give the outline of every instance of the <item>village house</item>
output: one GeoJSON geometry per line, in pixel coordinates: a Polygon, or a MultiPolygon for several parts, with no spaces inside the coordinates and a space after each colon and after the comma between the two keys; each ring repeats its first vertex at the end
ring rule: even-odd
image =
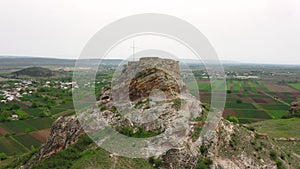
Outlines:
{"type": "Polygon", "coordinates": [[[18,120],[18,115],[14,114],[12,116],[13,121],[14,120],[18,120]]]}

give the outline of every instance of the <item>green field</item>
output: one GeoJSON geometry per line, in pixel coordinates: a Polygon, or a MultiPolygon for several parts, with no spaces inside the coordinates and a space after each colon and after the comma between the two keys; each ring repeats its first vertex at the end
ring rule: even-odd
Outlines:
{"type": "Polygon", "coordinates": [[[187,84],[189,89],[192,90],[207,90],[207,91],[211,90],[211,86],[210,83],[204,83],[198,82],[198,84],[193,83],[189,84],[187,84]]]}
{"type": "Polygon", "coordinates": [[[30,115],[35,117],[39,117],[40,115],[43,111],[41,108],[33,108],[29,107],[23,110],[30,115]]]}
{"type": "Polygon", "coordinates": [[[283,110],[267,110],[268,113],[275,119],[280,119],[283,115],[287,114],[287,111],[283,110]]]}
{"type": "Polygon", "coordinates": [[[24,133],[27,131],[25,130],[35,131],[36,129],[37,128],[33,127],[32,126],[27,124],[26,120],[19,120],[17,121],[13,121],[0,123],[1,128],[2,127],[9,132],[12,133],[16,134],[17,133],[24,133]]]}
{"type": "Polygon", "coordinates": [[[300,132],[299,128],[300,124],[300,118],[294,118],[290,119],[281,119],[269,120],[256,123],[250,125],[257,129],[258,132],[262,133],[266,133],[270,135],[272,137],[285,137],[290,138],[288,137],[300,138],[300,132]]]}
{"type": "Polygon", "coordinates": [[[253,119],[269,119],[273,118],[266,112],[261,110],[248,110],[244,109],[242,110],[235,110],[235,113],[236,111],[238,117],[253,119]]]}
{"type": "Polygon", "coordinates": [[[24,133],[29,131],[33,131],[45,129],[49,128],[54,120],[53,119],[49,117],[44,117],[46,118],[40,118],[24,120],[19,120],[7,122],[4,122],[0,123],[0,126],[4,128],[6,130],[11,133],[24,133]]]}
{"type": "MultiPolygon", "coordinates": [[[[227,86],[228,90],[226,98],[225,110],[227,109],[231,109],[236,112],[236,114],[242,123],[247,123],[254,122],[259,120],[268,119],[277,119],[282,117],[289,109],[289,103],[295,100],[295,93],[285,92],[287,91],[270,92],[261,81],[251,80],[231,80],[227,80],[227,86]],[[238,100],[242,100],[242,103],[237,103],[238,100]]],[[[211,99],[211,95],[209,85],[209,80],[200,80],[198,85],[200,90],[200,101],[210,104],[211,99]]],[[[193,88],[194,90],[197,86],[193,88]]],[[[215,99],[218,101],[218,98],[215,99]]]]}
{"type": "Polygon", "coordinates": [[[26,152],[28,151],[21,145],[13,140],[12,138],[8,137],[2,137],[4,136],[0,137],[0,152],[3,152],[8,155],[12,155],[26,152]]]}
{"type": "Polygon", "coordinates": [[[258,105],[267,110],[284,110],[288,111],[290,107],[286,105],[282,104],[260,104],[258,105]]]}
{"type": "Polygon", "coordinates": [[[233,90],[235,91],[239,91],[241,86],[240,81],[233,81],[233,90]]]}
{"type": "Polygon", "coordinates": [[[54,115],[68,110],[69,109],[59,108],[54,108],[50,110],[51,114],[54,115]]]}
{"type": "Polygon", "coordinates": [[[27,125],[33,126],[38,130],[46,129],[52,126],[52,124],[54,121],[55,120],[49,117],[43,117],[45,118],[41,118],[31,119],[25,120],[27,125]]]}
{"type": "Polygon", "coordinates": [[[300,83],[289,83],[289,85],[299,90],[300,90],[300,83]]]}
{"type": "Polygon", "coordinates": [[[256,109],[255,106],[254,106],[250,103],[234,103],[226,102],[226,104],[225,108],[241,109],[256,109]]]}
{"type": "Polygon", "coordinates": [[[249,82],[249,86],[250,86],[252,92],[258,92],[257,88],[259,87],[258,84],[258,83],[253,82],[249,82]]]}
{"type": "Polygon", "coordinates": [[[28,134],[20,134],[22,135],[13,136],[13,138],[14,138],[19,142],[29,149],[32,147],[30,146],[35,146],[33,147],[38,148],[41,144],[41,142],[28,134]]]}
{"type": "Polygon", "coordinates": [[[73,109],[74,107],[73,103],[74,102],[70,101],[65,103],[54,107],[56,109],[73,109]]]}

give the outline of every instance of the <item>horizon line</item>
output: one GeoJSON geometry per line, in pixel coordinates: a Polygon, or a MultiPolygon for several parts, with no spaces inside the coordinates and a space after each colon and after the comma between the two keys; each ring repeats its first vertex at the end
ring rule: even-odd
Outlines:
{"type": "MultiPolygon", "coordinates": [[[[220,59],[221,64],[241,64],[245,65],[247,64],[264,65],[275,65],[292,66],[300,66],[300,62],[299,64],[293,63],[269,63],[271,62],[263,63],[249,62],[233,60],[224,60],[220,59]],[[228,62],[226,63],[221,63],[223,62],[228,62]]],[[[39,56],[21,55],[0,55],[0,58],[7,58],[11,57],[20,58],[31,58],[48,59],[55,59],[72,60],[78,60],[78,58],[74,57],[69,57],[51,56],[39,56]]],[[[125,60],[130,61],[130,60],[122,58],[106,58],[102,60],[125,60]]],[[[198,60],[194,58],[189,58],[183,59],[185,58],[179,58],[179,60],[198,60]]],[[[87,59],[101,59],[99,58],[84,58],[87,59]]],[[[199,62],[201,62],[200,60],[199,62]]]]}

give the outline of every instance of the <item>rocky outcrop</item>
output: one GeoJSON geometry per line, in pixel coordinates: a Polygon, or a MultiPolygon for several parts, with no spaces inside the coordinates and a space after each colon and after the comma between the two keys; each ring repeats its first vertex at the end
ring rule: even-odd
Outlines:
{"type": "Polygon", "coordinates": [[[61,117],[56,120],[53,124],[51,129],[51,133],[45,144],[43,144],[37,157],[30,161],[24,166],[21,168],[25,169],[29,168],[39,161],[49,157],[53,154],[62,150],[68,148],[68,146],[76,142],[81,135],[85,134],[79,122],[76,117],[77,116],[71,116],[67,117],[61,117]]]}
{"type": "Polygon", "coordinates": [[[47,142],[41,148],[39,159],[40,160],[41,160],[48,157],[56,152],[66,148],[70,145],[77,141],[80,136],[84,134],[84,131],[83,131],[79,122],[76,117],[77,116],[71,116],[67,117],[61,117],[56,120],[53,124],[51,129],[51,133],[49,138],[47,142]]]}
{"type": "Polygon", "coordinates": [[[129,94],[130,100],[134,101],[137,100],[141,100],[149,97],[150,93],[154,90],[162,91],[165,94],[166,98],[171,98],[173,95],[173,97],[178,93],[180,93],[180,89],[175,79],[163,70],[155,68],[150,68],[138,73],[131,81],[129,86],[129,94]]]}
{"type": "Polygon", "coordinates": [[[300,118],[300,102],[292,102],[290,106],[290,109],[288,113],[281,118],[291,118],[296,117],[300,118]]]}
{"type": "Polygon", "coordinates": [[[185,148],[183,149],[172,149],[166,152],[161,158],[163,159],[163,163],[162,168],[165,169],[177,169],[181,168],[186,169],[184,168],[192,169],[196,167],[198,159],[198,156],[196,156],[191,153],[185,148]]]}
{"type": "Polygon", "coordinates": [[[256,134],[251,131],[239,126],[225,120],[221,120],[216,130],[215,137],[210,143],[206,143],[206,146],[208,146],[208,157],[213,160],[213,164],[210,168],[217,169],[238,169],[242,168],[259,169],[276,169],[277,167],[274,161],[271,160],[269,154],[271,147],[275,148],[270,142],[270,140],[256,138],[256,134]],[[257,144],[264,144],[262,146],[257,144]]]}

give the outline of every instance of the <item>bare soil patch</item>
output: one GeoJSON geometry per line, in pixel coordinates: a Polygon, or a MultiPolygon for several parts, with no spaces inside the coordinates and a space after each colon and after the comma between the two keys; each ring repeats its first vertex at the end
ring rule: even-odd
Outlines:
{"type": "Polygon", "coordinates": [[[5,128],[0,127],[0,134],[4,135],[10,133],[4,129],[5,128]]]}
{"type": "Polygon", "coordinates": [[[23,104],[30,107],[31,105],[32,107],[32,102],[28,101],[22,101],[22,105],[23,104]]]}
{"type": "Polygon", "coordinates": [[[270,103],[268,104],[273,103],[271,104],[276,103],[273,99],[267,98],[251,98],[257,103],[270,103]]]}
{"type": "Polygon", "coordinates": [[[271,92],[292,92],[290,93],[296,92],[300,92],[294,88],[291,87],[285,84],[274,83],[268,82],[263,82],[263,85],[267,87],[271,92]]]}
{"type": "Polygon", "coordinates": [[[50,136],[51,130],[52,129],[43,129],[45,130],[41,130],[29,133],[29,134],[39,140],[44,143],[46,142],[48,137],[50,136]]]}
{"type": "Polygon", "coordinates": [[[223,113],[223,117],[227,117],[229,115],[237,116],[236,112],[232,109],[225,109],[223,113]]]}

